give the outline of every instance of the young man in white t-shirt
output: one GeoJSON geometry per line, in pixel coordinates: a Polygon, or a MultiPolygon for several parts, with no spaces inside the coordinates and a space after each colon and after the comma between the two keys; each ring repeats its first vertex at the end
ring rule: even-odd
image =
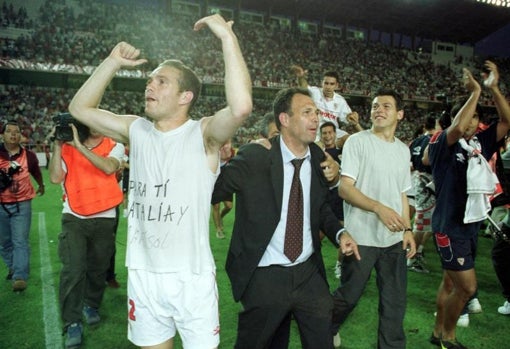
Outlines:
{"type": "Polygon", "coordinates": [[[333,334],[336,338],[335,343],[339,343],[337,331],[357,304],[374,269],[377,274],[377,285],[380,297],[378,340],[377,348],[405,348],[406,342],[403,322],[405,313],[407,276],[406,259],[414,256],[416,248],[410,223],[409,208],[406,192],[411,186],[411,178],[409,168],[410,154],[406,145],[394,136],[398,122],[404,118],[403,102],[400,96],[393,90],[379,90],[372,101],[371,116],[372,125],[371,129],[356,133],[348,138],[343,148],[341,180],[339,187],[339,194],[344,200],[344,220],[346,229],[355,237],[363,257],[360,261],[345,256],[342,265],[341,285],[333,294],[334,305],[333,316],[333,334]]]}

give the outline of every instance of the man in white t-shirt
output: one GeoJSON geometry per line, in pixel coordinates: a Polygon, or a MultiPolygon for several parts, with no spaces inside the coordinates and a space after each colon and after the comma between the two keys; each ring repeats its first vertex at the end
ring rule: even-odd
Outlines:
{"type": "Polygon", "coordinates": [[[409,168],[410,154],[406,145],[394,136],[397,125],[404,115],[402,99],[394,90],[379,90],[372,101],[371,116],[372,125],[371,129],[356,133],[347,139],[342,154],[342,169],[339,193],[344,200],[344,220],[346,229],[355,237],[363,257],[360,261],[345,256],[342,265],[341,285],[333,294],[334,305],[333,316],[333,335],[338,338],[338,329],[358,303],[373,270],[377,272],[377,285],[380,298],[377,348],[405,348],[406,342],[403,322],[405,313],[407,272],[406,258],[410,258],[415,254],[416,248],[410,223],[409,210],[406,192],[411,186],[411,180],[409,168]]]}
{"type": "MultiPolygon", "coordinates": [[[[355,127],[359,126],[358,121],[359,117],[357,112],[353,112],[344,97],[334,91],[339,88],[339,76],[337,72],[333,71],[328,71],[323,74],[322,87],[310,86],[306,78],[306,72],[301,66],[293,65],[291,68],[297,78],[298,85],[309,90],[316,105],[319,110],[319,126],[328,121],[335,124],[337,134],[336,138],[339,139],[348,134],[341,127],[341,123],[350,123],[355,127]]],[[[320,133],[318,131],[316,141],[320,140],[320,133]]]]}
{"type": "Polygon", "coordinates": [[[200,94],[201,82],[194,72],[178,60],[165,60],[150,75],[145,88],[145,113],[150,120],[134,115],[119,115],[98,108],[104,92],[117,72],[123,67],[134,67],[147,62],[139,57],[141,51],[124,42],[119,43],[74,96],[69,107],[71,113],[79,120],[114,138],[130,144],[130,183],[128,211],[128,229],[126,263],[128,268],[128,337],[134,344],[143,347],[173,348],[173,339],[178,331],[184,348],[216,348],[219,343],[219,313],[214,261],[209,242],[209,221],[212,190],[219,172],[219,149],[235,132],[252,111],[251,80],[235,34],[232,29],[233,21],[227,22],[220,15],[212,15],[195,22],[194,31],[207,27],[221,41],[225,66],[225,89],[227,106],[211,116],[196,120],[190,119],[189,112],[200,94]]]}

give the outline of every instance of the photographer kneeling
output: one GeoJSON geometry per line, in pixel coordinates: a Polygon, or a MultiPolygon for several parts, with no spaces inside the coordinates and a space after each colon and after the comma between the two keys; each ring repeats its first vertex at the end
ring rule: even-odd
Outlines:
{"type": "Polygon", "coordinates": [[[6,279],[13,280],[13,292],[19,292],[25,290],[27,286],[27,281],[29,274],[29,262],[30,258],[29,237],[31,222],[31,201],[37,194],[44,195],[44,185],[36,154],[21,146],[21,129],[18,123],[14,121],[7,121],[3,126],[1,131],[3,142],[0,147],[0,254],[9,270],[6,279]],[[30,175],[35,179],[39,186],[37,192],[32,185],[30,175]]]}
{"type": "Polygon", "coordinates": [[[76,347],[81,344],[83,331],[82,324],[82,312],[87,324],[92,325],[100,321],[98,310],[102,300],[105,288],[105,277],[115,245],[116,207],[123,201],[123,195],[116,178],[116,171],[121,167],[121,160],[124,154],[124,146],[82,125],[67,114],[61,114],[56,118],[57,124],[54,149],[49,168],[51,183],[62,183],[64,194],[63,198],[62,231],[59,237],[58,255],[62,263],[60,281],[59,300],[65,335],[65,347],[76,347]],[[72,141],[68,136],[72,133],[72,141]],[[71,121],[66,127],[65,123],[71,121]]]}

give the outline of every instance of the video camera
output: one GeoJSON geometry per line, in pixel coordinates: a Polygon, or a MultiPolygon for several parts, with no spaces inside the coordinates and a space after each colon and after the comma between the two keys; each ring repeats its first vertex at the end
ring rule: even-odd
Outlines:
{"type": "Polygon", "coordinates": [[[21,165],[15,161],[11,161],[9,167],[7,168],[1,168],[0,171],[0,192],[4,191],[12,185],[13,179],[14,174],[15,174],[21,171],[21,165]]]}
{"type": "Polygon", "coordinates": [[[51,118],[56,125],[55,134],[55,139],[61,141],[73,141],[73,132],[70,124],[74,124],[77,129],[80,142],[85,141],[90,135],[90,131],[88,127],[78,121],[69,113],[61,113],[51,118]]]}

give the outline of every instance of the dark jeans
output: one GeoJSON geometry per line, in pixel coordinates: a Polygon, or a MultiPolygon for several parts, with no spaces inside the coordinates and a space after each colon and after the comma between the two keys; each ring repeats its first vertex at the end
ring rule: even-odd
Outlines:
{"type": "Polygon", "coordinates": [[[361,260],[357,261],[353,256],[345,256],[342,265],[341,286],[333,292],[333,298],[334,306],[332,335],[336,334],[340,327],[357,304],[371,275],[372,270],[376,269],[376,282],[379,292],[378,312],[379,316],[378,335],[378,349],[406,348],[406,341],[403,324],[406,307],[407,272],[405,252],[402,248],[402,243],[398,243],[392,246],[384,248],[362,246],[358,246],[361,260]]]}
{"type": "Polygon", "coordinates": [[[59,301],[61,310],[61,314],[64,326],[77,322],[81,322],[83,305],[87,305],[98,309],[102,300],[105,288],[105,278],[115,243],[115,218],[101,218],[81,219],[70,214],[62,214],[62,231],[59,237],[58,255],[62,263],[62,269],[60,273],[59,301]]]}
{"type": "MultiPolygon", "coordinates": [[[[116,251],[116,246],[114,243],[114,247],[112,255],[110,259],[110,263],[106,273],[106,282],[111,281],[116,279],[115,267],[116,251]]],[[[119,206],[117,206],[116,209],[116,214],[114,231],[115,235],[117,233],[120,216],[119,215],[119,206]]]]}
{"type": "MultiPolygon", "coordinates": [[[[241,299],[243,310],[239,313],[238,334],[235,348],[242,349],[250,349],[275,348],[276,343],[270,344],[275,335],[279,331],[282,321],[290,320],[289,314],[292,314],[299,327],[302,348],[307,349],[319,348],[324,349],[333,349],[333,339],[330,335],[332,303],[327,283],[321,275],[316,264],[312,260],[291,267],[270,266],[256,269],[248,286],[241,299]]],[[[283,329],[288,329],[288,323],[283,329]]]]}

